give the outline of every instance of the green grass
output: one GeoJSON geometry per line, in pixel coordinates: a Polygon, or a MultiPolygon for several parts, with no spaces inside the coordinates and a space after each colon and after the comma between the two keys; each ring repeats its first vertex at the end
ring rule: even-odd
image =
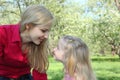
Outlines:
{"type": "MultiPolygon", "coordinates": [[[[96,74],[97,79],[100,80],[120,80],[120,60],[116,55],[115,57],[111,56],[98,56],[100,57],[96,56],[92,56],[91,61],[92,59],[92,65],[93,69],[96,74]]],[[[47,72],[48,74],[48,80],[62,80],[63,76],[63,66],[60,62],[56,62],[53,58],[49,58],[50,62],[49,68],[47,72]]]]}
{"type": "Polygon", "coordinates": [[[104,57],[92,57],[92,65],[98,79],[99,80],[120,80],[120,59],[117,57],[111,57],[113,56],[109,57],[111,56],[107,57],[106,56],[104,57]]]}
{"type": "Polygon", "coordinates": [[[52,58],[49,58],[50,62],[48,72],[47,70],[48,76],[48,80],[61,80],[63,76],[63,70],[62,72],[63,68],[63,67],[62,63],[56,61],[52,58]]]}

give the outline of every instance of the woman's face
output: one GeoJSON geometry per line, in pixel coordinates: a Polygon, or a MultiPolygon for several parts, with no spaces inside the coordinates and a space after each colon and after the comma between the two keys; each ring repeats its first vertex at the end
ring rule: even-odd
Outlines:
{"type": "Polygon", "coordinates": [[[52,23],[49,23],[45,25],[38,25],[32,26],[34,27],[30,29],[29,32],[29,36],[32,42],[36,44],[37,45],[39,45],[43,40],[47,39],[49,35],[49,31],[51,27],[52,23]]]}

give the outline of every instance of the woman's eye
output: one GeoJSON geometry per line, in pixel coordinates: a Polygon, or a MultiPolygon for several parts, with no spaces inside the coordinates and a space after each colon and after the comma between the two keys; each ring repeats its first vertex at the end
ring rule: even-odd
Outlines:
{"type": "Polygon", "coordinates": [[[45,30],[40,30],[44,33],[47,31],[45,30]]]}

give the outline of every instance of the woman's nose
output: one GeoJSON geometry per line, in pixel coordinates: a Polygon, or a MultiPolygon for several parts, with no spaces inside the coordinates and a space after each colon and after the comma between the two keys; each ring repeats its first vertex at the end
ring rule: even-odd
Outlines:
{"type": "Polygon", "coordinates": [[[49,33],[47,31],[44,35],[45,38],[47,39],[49,35],[49,33]]]}
{"type": "Polygon", "coordinates": [[[52,49],[55,51],[57,48],[52,49]]]}

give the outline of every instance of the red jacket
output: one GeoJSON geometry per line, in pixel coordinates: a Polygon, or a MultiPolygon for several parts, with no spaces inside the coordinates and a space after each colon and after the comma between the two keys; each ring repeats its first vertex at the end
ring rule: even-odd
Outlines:
{"type": "MultiPolygon", "coordinates": [[[[19,24],[15,24],[17,25],[4,25],[0,26],[0,76],[12,78],[17,78],[21,76],[22,75],[30,73],[30,65],[28,63],[27,56],[26,58],[26,53],[24,52],[22,52],[21,47],[21,43],[22,45],[20,36],[19,27],[20,27],[19,24]]],[[[33,79],[36,80],[47,80],[47,74],[45,73],[39,73],[35,70],[33,70],[33,79]],[[41,76],[42,75],[44,76],[41,76]]]]}

